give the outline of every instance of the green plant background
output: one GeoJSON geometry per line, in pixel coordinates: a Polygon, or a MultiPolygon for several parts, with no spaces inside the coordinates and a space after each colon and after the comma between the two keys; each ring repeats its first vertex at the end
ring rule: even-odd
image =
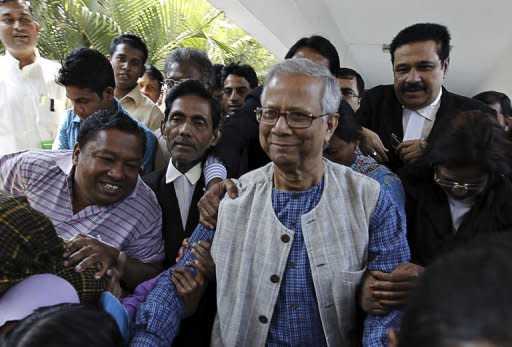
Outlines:
{"type": "Polygon", "coordinates": [[[42,25],[38,47],[42,56],[52,59],[60,60],[66,57],[74,48],[86,46],[97,49],[107,55],[112,38],[123,33],[131,33],[142,37],[148,46],[149,54],[148,62],[162,70],[167,55],[176,47],[192,47],[205,51],[213,63],[225,63],[237,62],[251,64],[261,79],[272,65],[278,60],[250,36],[229,21],[222,12],[216,9],[205,0],[53,0],[39,1],[32,1],[35,19],[42,25]]]}

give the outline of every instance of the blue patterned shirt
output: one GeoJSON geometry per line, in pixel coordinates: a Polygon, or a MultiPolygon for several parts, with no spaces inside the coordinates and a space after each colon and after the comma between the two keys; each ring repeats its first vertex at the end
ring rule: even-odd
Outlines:
{"type": "Polygon", "coordinates": [[[405,193],[400,178],[387,167],[377,162],[372,158],[364,155],[357,148],[357,156],[350,168],[355,171],[374,179],[380,184],[381,188],[387,191],[393,201],[396,205],[403,217],[405,217],[405,193]]]}
{"type": "MultiPolygon", "coordinates": [[[[272,321],[267,343],[271,346],[282,343],[289,345],[325,345],[324,337],[316,302],[307,253],[304,244],[303,237],[296,234],[292,246],[272,321]]],[[[177,334],[183,311],[183,306],[170,279],[170,270],[166,270],[160,277],[156,286],[147,297],[145,301],[138,306],[133,327],[133,338],[130,346],[168,346],[177,334]]],[[[370,220],[368,254],[368,270],[390,272],[400,264],[406,262],[411,258],[405,232],[405,220],[401,215],[385,190],[381,190],[374,212],[370,220]]],[[[288,193],[273,191],[273,207],[281,222],[294,231],[300,233],[300,215],[308,212],[317,204],[321,196],[323,186],[323,182],[307,191],[299,193],[288,193]]],[[[394,311],[384,317],[368,315],[364,324],[363,346],[387,346],[387,332],[390,327],[399,324],[400,312],[394,311]]],[[[192,243],[202,240],[211,242],[215,233],[199,224],[188,242],[192,243]]],[[[187,261],[194,259],[188,249],[176,267],[184,267],[187,261]]]]}
{"type": "MultiPolygon", "coordinates": [[[[53,150],[66,149],[73,149],[78,137],[79,132],[83,121],[74,112],[72,107],[66,111],[66,115],[62,123],[60,124],[57,137],[52,147],[53,150]]],[[[115,110],[122,112],[133,120],[138,123],[139,127],[143,129],[145,134],[145,153],[142,162],[142,166],[145,173],[151,172],[153,168],[153,158],[157,142],[156,136],[141,122],[134,118],[122,108],[118,100],[114,98],[115,110]]]]}

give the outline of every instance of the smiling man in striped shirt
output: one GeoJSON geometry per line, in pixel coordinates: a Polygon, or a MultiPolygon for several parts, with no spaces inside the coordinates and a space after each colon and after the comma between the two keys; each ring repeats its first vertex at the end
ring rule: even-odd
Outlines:
{"type": "Polygon", "coordinates": [[[145,147],[143,130],[135,122],[120,111],[102,110],[85,119],[78,136],[78,141],[72,151],[29,151],[10,154],[0,157],[0,191],[16,195],[26,195],[31,206],[51,219],[59,236],[70,241],[66,253],[66,264],[75,264],[77,272],[91,267],[98,268],[97,278],[103,276],[110,267],[124,263],[124,273],[121,278],[128,287],[134,287],[144,280],[156,275],[160,269],[164,253],[161,231],[161,212],[154,193],[138,176],[145,147]]]}

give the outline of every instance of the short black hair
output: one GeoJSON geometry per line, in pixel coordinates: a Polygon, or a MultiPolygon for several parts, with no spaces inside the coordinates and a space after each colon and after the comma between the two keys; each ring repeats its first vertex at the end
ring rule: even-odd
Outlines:
{"type": "Polygon", "coordinates": [[[361,140],[362,136],[362,128],[353,113],[347,112],[342,114],[341,113],[337,127],[334,132],[334,136],[339,138],[348,143],[354,143],[361,140]]]}
{"type": "Polygon", "coordinates": [[[250,65],[244,64],[232,63],[234,64],[229,64],[225,66],[222,70],[222,84],[223,86],[226,79],[229,75],[234,75],[245,78],[249,84],[251,89],[252,89],[258,86],[258,80],[257,75],[254,69],[250,65]]]}
{"type": "Polygon", "coordinates": [[[443,62],[449,57],[450,51],[450,41],[451,37],[447,28],[443,25],[432,23],[418,23],[401,30],[393,39],[390,46],[391,61],[394,63],[394,53],[397,48],[404,45],[417,42],[429,41],[433,41],[438,45],[437,52],[438,56],[441,62],[443,62]]]}
{"type": "Polygon", "coordinates": [[[300,48],[306,47],[314,50],[329,60],[329,69],[334,76],[336,76],[340,65],[340,60],[339,55],[334,45],[327,39],[318,35],[314,35],[310,37],[304,37],[298,40],[289,50],[285,56],[285,59],[289,59],[293,57],[297,52],[300,48]]]}
{"type": "Polygon", "coordinates": [[[512,279],[509,275],[512,271],[510,237],[508,233],[500,233],[488,238],[480,238],[469,245],[455,250],[438,259],[433,265],[427,267],[418,285],[413,291],[404,310],[398,341],[398,347],[414,346],[419,347],[435,346],[439,347],[458,346],[463,342],[488,342],[495,346],[503,347],[512,345],[512,309],[512,298],[510,294],[512,290],[512,279]]]}
{"type": "Polygon", "coordinates": [[[110,56],[113,56],[118,45],[122,44],[126,44],[130,46],[135,49],[139,50],[143,53],[144,61],[141,63],[144,64],[148,57],[148,50],[146,45],[144,41],[139,37],[135,35],[131,34],[123,34],[118,36],[113,39],[111,43],[109,52],[110,56]]]}
{"type": "Polygon", "coordinates": [[[142,148],[141,162],[145,151],[145,134],[143,129],[139,126],[137,122],[130,117],[125,111],[120,110],[116,111],[110,110],[100,110],[87,117],[83,123],[78,134],[77,141],[79,148],[82,150],[87,143],[95,139],[98,133],[103,130],[115,129],[141,137],[142,148]]]}
{"type": "Polygon", "coordinates": [[[449,168],[478,168],[492,177],[512,174],[512,143],[507,139],[505,131],[497,121],[495,115],[478,110],[461,112],[439,124],[441,130],[435,136],[431,136],[427,147],[419,162],[424,162],[427,167],[443,166],[449,168]]]}
{"type": "Polygon", "coordinates": [[[222,71],[225,65],[221,64],[213,64],[214,78],[214,82],[212,88],[220,90],[223,89],[223,84],[222,71]]]}
{"type": "Polygon", "coordinates": [[[164,123],[168,121],[167,120],[171,110],[173,102],[180,97],[187,95],[195,95],[202,98],[206,100],[210,103],[211,112],[212,124],[213,129],[217,129],[219,125],[220,120],[221,108],[219,103],[205,87],[200,81],[194,80],[187,80],[172,88],[167,95],[165,102],[164,123]]]}
{"type": "Polygon", "coordinates": [[[110,87],[115,88],[115,79],[113,70],[111,64],[105,56],[97,50],[83,47],[75,49],[72,52],[63,62],[58,74],[57,81],[60,85],[77,87],[83,89],[90,89],[101,97],[106,88],[110,87]]]}
{"type": "Polygon", "coordinates": [[[96,307],[80,304],[60,304],[52,306],[39,308],[20,322],[0,340],[0,346],[35,347],[44,345],[49,346],[67,346],[86,347],[90,346],[103,347],[123,347],[123,339],[119,329],[113,318],[106,312],[96,307]]]}
{"type": "Polygon", "coordinates": [[[496,103],[500,103],[502,113],[506,117],[512,116],[511,101],[509,97],[505,94],[500,92],[494,91],[485,91],[473,96],[473,99],[481,101],[487,105],[491,105],[496,103]]]}
{"type": "Polygon", "coordinates": [[[349,68],[344,67],[340,68],[336,77],[342,79],[351,79],[355,78],[356,80],[357,87],[358,91],[358,96],[361,98],[364,93],[365,89],[365,84],[363,79],[361,75],[356,71],[350,68],[349,68]]]}
{"type": "Polygon", "coordinates": [[[14,2],[19,3],[25,6],[29,9],[30,14],[33,15],[33,9],[31,4],[30,1],[26,0],[0,0],[0,6],[4,4],[11,3],[9,2],[14,2]]]}
{"type": "Polygon", "coordinates": [[[162,73],[154,66],[149,64],[145,64],[145,73],[149,75],[152,79],[157,81],[160,87],[160,89],[163,85],[164,78],[162,73]]]}

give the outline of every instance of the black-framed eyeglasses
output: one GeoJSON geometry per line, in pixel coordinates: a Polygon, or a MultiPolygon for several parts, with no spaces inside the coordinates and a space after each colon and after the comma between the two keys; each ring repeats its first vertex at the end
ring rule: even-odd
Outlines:
{"type": "Polygon", "coordinates": [[[340,88],[341,93],[343,96],[350,97],[360,97],[350,88],[340,88]]]}
{"type": "Polygon", "coordinates": [[[286,122],[289,127],[298,129],[303,128],[307,128],[311,126],[313,120],[324,117],[330,115],[327,113],[316,116],[312,114],[308,114],[298,111],[290,111],[280,112],[275,109],[263,107],[260,107],[255,110],[256,115],[256,119],[262,124],[269,125],[275,125],[282,114],[285,116],[286,122]]]}
{"type": "Polygon", "coordinates": [[[487,184],[487,178],[479,183],[461,183],[443,178],[439,177],[438,173],[434,171],[434,179],[435,183],[444,188],[451,190],[457,190],[455,189],[464,190],[467,192],[472,191],[482,191],[487,184]]]}
{"type": "Polygon", "coordinates": [[[171,88],[180,84],[184,82],[190,79],[188,78],[184,78],[177,80],[170,78],[166,78],[165,80],[164,78],[163,84],[164,84],[169,88],[171,88]]]}

